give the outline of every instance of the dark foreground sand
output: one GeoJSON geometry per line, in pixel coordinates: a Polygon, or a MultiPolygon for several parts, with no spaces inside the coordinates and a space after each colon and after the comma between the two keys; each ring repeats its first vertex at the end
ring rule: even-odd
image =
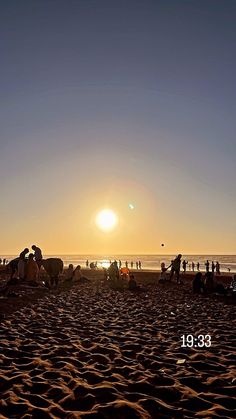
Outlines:
{"type": "Polygon", "coordinates": [[[75,285],[71,288],[62,288],[58,291],[48,291],[29,306],[22,307],[17,311],[11,313],[0,323],[0,418],[111,418],[115,419],[150,418],[236,418],[236,372],[235,306],[225,304],[217,299],[192,295],[189,284],[183,286],[172,285],[145,285],[147,290],[138,294],[127,291],[123,292],[112,291],[106,285],[96,294],[94,284],[75,285]],[[212,335],[212,348],[200,349],[181,348],[180,335],[185,334],[208,334],[212,335]],[[184,364],[176,364],[179,359],[186,359],[184,364]]]}

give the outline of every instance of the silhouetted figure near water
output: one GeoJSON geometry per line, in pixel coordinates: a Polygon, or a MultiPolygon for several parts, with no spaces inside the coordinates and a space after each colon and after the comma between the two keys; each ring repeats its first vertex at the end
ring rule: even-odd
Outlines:
{"type": "Polygon", "coordinates": [[[196,263],[192,262],[192,269],[193,273],[195,269],[195,264],[196,263]]]}
{"type": "Polygon", "coordinates": [[[119,260],[119,270],[121,268],[122,264],[121,260],[119,260]]]}
{"type": "Polygon", "coordinates": [[[136,260],[136,268],[138,271],[138,262],[136,260]]]}
{"type": "Polygon", "coordinates": [[[219,275],[220,275],[220,265],[218,261],[216,263],[215,269],[216,267],[216,274],[219,275]]]}
{"type": "Polygon", "coordinates": [[[170,280],[170,282],[174,274],[176,275],[177,284],[178,283],[180,283],[180,273],[181,261],[182,255],[180,254],[172,261],[171,265],[170,280]]]}
{"type": "Polygon", "coordinates": [[[125,267],[128,268],[128,261],[125,262],[125,267]]]}
{"type": "Polygon", "coordinates": [[[141,271],[142,267],[141,261],[138,261],[138,266],[141,271]]]}
{"type": "Polygon", "coordinates": [[[131,269],[133,269],[133,261],[131,261],[131,269]]]}
{"type": "Polygon", "coordinates": [[[216,266],[214,263],[214,261],[212,261],[212,273],[214,274],[216,266]]]}
{"type": "Polygon", "coordinates": [[[86,268],[90,267],[89,266],[89,262],[90,261],[86,260],[86,268]]]}
{"type": "Polygon", "coordinates": [[[186,273],[186,269],[188,262],[185,260],[184,259],[182,263],[183,269],[183,273],[186,273]]]}
{"type": "Polygon", "coordinates": [[[209,268],[210,264],[209,265],[209,260],[207,260],[205,264],[206,270],[206,272],[209,272],[209,268]]]}
{"type": "Polygon", "coordinates": [[[197,269],[198,273],[200,269],[200,264],[201,263],[197,262],[197,269]]]}

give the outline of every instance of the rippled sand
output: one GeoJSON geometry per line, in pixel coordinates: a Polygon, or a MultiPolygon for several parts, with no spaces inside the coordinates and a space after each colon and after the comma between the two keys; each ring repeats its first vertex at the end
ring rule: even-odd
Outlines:
{"type": "Polygon", "coordinates": [[[134,418],[236,418],[236,388],[235,369],[236,364],[235,305],[226,305],[212,298],[193,296],[188,285],[146,286],[146,291],[139,293],[111,291],[107,286],[103,286],[97,295],[93,284],[75,285],[71,288],[48,292],[43,298],[24,308],[10,315],[0,323],[0,389],[1,393],[0,410],[1,418],[134,418]],[[198,349],[181,348],[180,335],[185,334],[210,334],[212,338],[212,348],[198,349]],[[185,359],[184,364],[177,364],[178,359],[185,359]]]}

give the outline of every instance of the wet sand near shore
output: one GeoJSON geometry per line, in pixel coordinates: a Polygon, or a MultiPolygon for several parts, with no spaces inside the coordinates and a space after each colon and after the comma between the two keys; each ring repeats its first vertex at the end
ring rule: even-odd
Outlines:
{"type": "MultiPolygon", "coordinates": [[[[156,274],[141,272],[135,275],[145,288],[143,292],[113,291],[106,285],[101,285],[98,294],[94,283],[69,286],[63,285],[57,290],[37,290],[32,293],[32,297],[23,294],[24,304],[17,306],[19,297],[10,297],[15,303],[15,311],[9,310],[0,325],[0,394],[0,418],[194,418],[236,418],[236,374],[235,305],[227,304],[212,297],[192,295],[189,280],[182,287],[175,284],[154,284],[156,274]],[[202,335],[211,334],[213,345],[209,348],[181,348],[181,338],[183,334],[202,335]]],[[[89,272],[93,279],[102,276],[102,272],[89,272]]]]}

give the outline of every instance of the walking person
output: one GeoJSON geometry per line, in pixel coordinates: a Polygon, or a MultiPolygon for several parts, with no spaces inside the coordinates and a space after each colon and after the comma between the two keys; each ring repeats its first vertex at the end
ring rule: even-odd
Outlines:
{"type": "Polygon", "coordinates": [[[176,277],[177,283],[181,283],[180,278],[180,273],[181,261],[182,255],[180,254],[172,261],[171,265],[170,280],[170,282],[174,274],[176,274],[176,277]]]}

